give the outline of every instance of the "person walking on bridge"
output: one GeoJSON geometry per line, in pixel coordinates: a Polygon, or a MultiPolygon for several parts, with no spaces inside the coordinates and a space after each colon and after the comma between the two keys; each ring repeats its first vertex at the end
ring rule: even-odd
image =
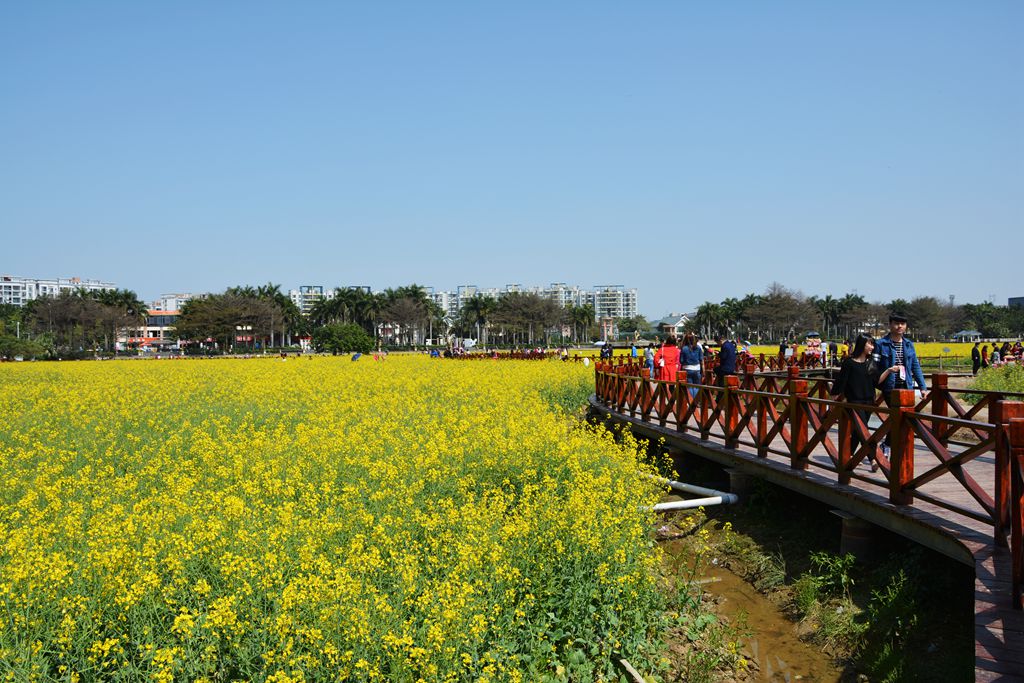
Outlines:
{"type": "Polygon", "coordinates": [[[680,350],[680,361],[683,369],[686,373],[686,382],[690,384],[689,393],[691,397],[695,397],[698,391],[695,385],[701,384],[702,380],[702,372],[703,354],[698,346],[696,338],[693,333],[687,333],[683,340],[683,344],[680,350]]]}
{"type": "Polygon", "coordinates": [[[655,366],[654,362],[655,354],[655,347],[653,341],[644,349],[645,369],[646,367],[649,379],[655,379],[655,366]]]}
{"type": "Polygon", "coordinates": [[[658,379],[662,381],[676,381],[679,364],[680,353],[677,347],[677,341],[675,335],[670,335],[655,355],[655,364],[658,374],[658,379]]]}
{"type": "Polygon", "coordinates": [[[716,378],[718,386],[725,386],[725,376],[736,375],[737,349],[736,344],[731,340],[725,340],[720,334],[716,339],[720,347],[718,359],[718,364],[715,370],[716,378]]]}
{"type": "MultiPolygon", "coordinates": [[[[872,335],[861,333],[856,339],[852,353],[846,356],[842,362],[838,375],[830,390],[833,396],[851,403],[863,405],[873,405],[879,374],[872,357],[876,344],[872,335]]],[[[856,424],[851,428],[851,448],[854,453],[864,441],[856,424]]],[[[871,447],[867,456],[871,472],[876,472],[878,467],[875,455],[875,449],[871,447]]],[[[871,414],[869,410],[853,410],[860,418],[866,429],[871,414]]]]}
{"type": "MultiPolygon", "coordinates": [[[[892,407],[891,393],[897,389],[910,389],[920,391],[922,400],[927,398],[928,392],[923,372],[912,341],[905,336],[907,328],[907,318],[902,313],[892,312],[889,317],[890,333],[877,341],[873,358],[881,372],[879,383],[887,404],[892,407]]],[[[883,447],[883,452],[888,455],[891,434],[887,434],[883,447]]]]}

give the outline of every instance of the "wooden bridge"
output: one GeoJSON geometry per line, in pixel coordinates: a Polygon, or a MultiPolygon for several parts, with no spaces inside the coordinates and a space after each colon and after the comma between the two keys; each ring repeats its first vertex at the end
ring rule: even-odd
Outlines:
{"type": "Polygon", "coordinates": [[[977,681],[1024,681],[1024,615],[1022,599],[1024,563],[1024,395],[950,389],[947,374],[932,374],[928,398],[916,402],[913,390],[895,390],[891,404],[858,405],[830,399],[831,378],[812,375],[779,359],[747,358],[740,375],[725,376],[725,386],[689,385],[681,371],[678,382],[648,380],[645,369],[627,357],[596,363],[594,407],[619,422],[628,423],[636,434],[666,439],[666,443],[809,496],[902,535],[975,568],[975,669],[977,681]],[[864,466],[870,453],[878,460],[879,470],[872,474],[864,466]],[[961,400],[967,392],[980,396],[973,406],[961,400]],[[887,458],[881,446],[888,435],[892,448],[887,458]]]}

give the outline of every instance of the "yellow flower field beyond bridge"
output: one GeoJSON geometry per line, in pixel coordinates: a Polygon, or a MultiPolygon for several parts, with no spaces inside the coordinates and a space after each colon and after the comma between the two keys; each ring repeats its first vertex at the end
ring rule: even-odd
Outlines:
{"type": "Polygon", "coordinates": [[[578,407],[592,388],[592,369],[563,362],[452,362],[394,355],[385,362],[342,358],[5,364],[0,371],[0,677],[9,680],[273,680],[596,680],[612,676],[612,652],[640,663],[657,661],[659,637],[651,631],[661,605],[654,583],[659,556],[650,539],[653,514],[639,511],[659,497],[658,488],[637,476],[638,450],[582,427],[563,410],[578,407]]]}

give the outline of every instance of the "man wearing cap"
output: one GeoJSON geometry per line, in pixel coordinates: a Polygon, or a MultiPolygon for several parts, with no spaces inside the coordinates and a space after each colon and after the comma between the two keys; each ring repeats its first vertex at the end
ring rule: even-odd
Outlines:
{"type": "MultiPolygon", "coordinates": [[[[922,399],[927,398],[928,393],[923,372],[912,341],[904,336],[907,328],[907,318],[902,313],[892,312],[889,316],[889,334],[877,340],[873,356],[876,366],[881,372],[879,384],[887,404],[891,406],[891,392],[896,389],[910,389],[920,391],[922,399]]],[[[882,451],[888,456],[890,439],[887,433],[882,451]]]]}

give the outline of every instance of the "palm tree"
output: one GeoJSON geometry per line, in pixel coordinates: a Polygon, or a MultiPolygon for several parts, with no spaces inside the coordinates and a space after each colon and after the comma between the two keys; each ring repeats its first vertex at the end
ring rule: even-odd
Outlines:
{"type": "Polygon", "coordinates": [[[831,295],[827,295],[820,299],[813,297],[810,300],[821,316],[823,325],[825,328],[825,338],[830,338],[832,329],[838,324],[841,308],[841,301],[834,299],[831,295]]]}
{"type": "Polygon", "coordinates": [[[712,338],[714,334],[718,332],[724,318],[721,306],[707,300],[705,303],[698,307],[695,313],[694,321],[702,331],[704,338],[708,339],[712,338]]]}
{"type": "Polygon", "coordinates": [[[573,327],[573,338],[576,343],[579,343],[579,335],[585,337],[589,336],[589,331],[595,322],[596,316],[593,306],[589,304],[579,306],[572,306],[569,310],[569,318],[573,327]]]}
{"type": "Polygon", "coordinates": [[[726,328],[726,332],[734,332],[744,311],[742,302],[735,298],[727,298],[719,304],[722,321],[726,328]]]}
{"type": "Polygon", "coordinates": [[[464,319],[471,325],[476,327],[477,333],[477,339],[481,340],[484,346],[486,346],[486,339],[481,337],[481,330],[486,336],[486,326],[490,316],[494,311],[496,302],[492,299],[479,294],[477,294],[466,300],[462,307],[461,313],[464,319]]]}

